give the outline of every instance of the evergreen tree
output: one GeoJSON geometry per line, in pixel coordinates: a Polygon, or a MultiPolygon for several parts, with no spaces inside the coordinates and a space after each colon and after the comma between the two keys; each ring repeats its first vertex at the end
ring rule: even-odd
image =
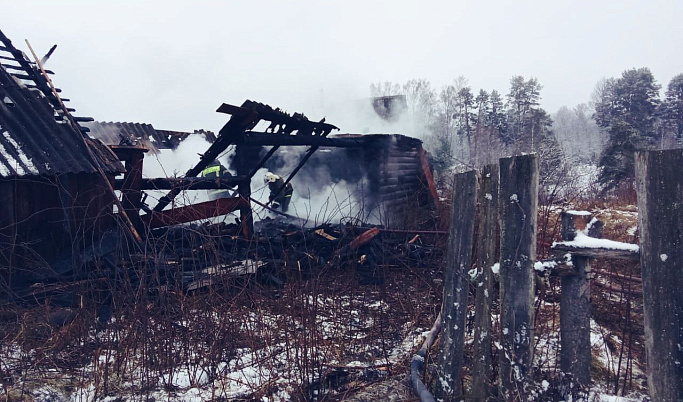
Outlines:
{"type": "Polygon", "coordinates": [[[489,95],[485,90],[481,89],[480,90],[474,101],[474,105],[476,112],[476,119],[474,131],[474,145],[472,159],[475,166],[480,166],[480,154],[482,149],[490,148],[491,144],[486,144],[489,133],[489,123],[488,118],[490,114],[489,95]]]}
{"type": "Polygon", "coordinates": [[[471,87],[466,86],[458,90],[457,95],[457,119],[458,135],[466,139],[468,156],[470,161],[472,158],[472,135],[476,118],[473,113],[474,105],[474,95],[472,94],[471,87]]]}
{"type": "Polygon", "coordinates": [[[664,101],[662,114],[666,122],[666,126],[680,146],[683,145],[683,74],[679,74],[672,78],[667,87],[665,101],[664,101]]]}
{"type": "Polygon", "coordinates": [[[533,128],[538,122],[535,123],[531,120],[539,115],[534,112],[539,109],[540,93],[542,87],[538,82],[536,78],[531,78],[527,81],[521,76],[513,76],[510,82],[510,91],[507,96],[508,125],[509,133],[508,135],[514,143],[517,152],[530,152],[536,149],[535,143],[537,140],[533,128]]]}
{"type": "Polygon", "coordinates": [[[626,70],[619,79],[608,81],[596,105],[595,117],[597,124],[607,132],[609,138],[606,146],[601,155],[599,163],[602,169],[599,179],[607,191],[625,182],[631,184],[634,177],[634,150],[639,149],[645,149],[654,146],[658,139],[658,131],[656,125],[659,102],[659,86],[648,68],[626,70]]]}
{"type": "Polygon", "coordinates": [[[512,138],[509,133],[507,120],[503,100],[499,92],[493,89],[490,94],[490,106],[488,120],[491,128],[498,136],[504,144],[508,145],[512,142],[512,138]]]}

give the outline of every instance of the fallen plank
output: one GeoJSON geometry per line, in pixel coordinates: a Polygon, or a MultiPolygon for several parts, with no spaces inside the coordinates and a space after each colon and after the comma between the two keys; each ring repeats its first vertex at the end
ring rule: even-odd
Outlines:
{"type": "Polygon", "coordinates": [[[234,197],[236,198],[223,198],[211,201],[195,204],[189,206],[167,210],[141,216],[141,218],[151,229],[167,226],[190,222],[197,220],[224,215],[237,210],[242,207],[249,206],[249,203],[242,198],[234,197]]]}

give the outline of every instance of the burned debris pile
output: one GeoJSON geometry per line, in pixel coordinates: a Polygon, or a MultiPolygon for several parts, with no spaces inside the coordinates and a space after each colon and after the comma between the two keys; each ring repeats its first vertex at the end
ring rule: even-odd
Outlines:
{"type": "Polygon", "coordinates": [[[148,236],[143,250],[131,242],[121,243],[122,239],[112,232],[104,235],[97,249],[91,249],[76,262],[71,256],[58,260],[50,266],[36,266],[32,269],[16,270],[21,278],[13,280],[11,288],[5,289],[12,302],[26,306],[51,304],[53,308],[76,309],[86,301],[95,304],[99,322],[108,322],[112,313],[112,298],[123,289],[145,289],[153,299],[166,292],[181,292],[187,294],[229,291],[242,288],[250,283],[277,289],[287,283],[303,281],[329,274],[355,277],[358,285],[382,285],[387,270],[394,270],[409,266],[416,268],[429,266],[443,257],[443,248],[435,245],[442,243],[444,232],[428,231],[417,235],[415,231],[394,230],[355,222],[327,224],[306,228],[285,220],[267,218],[256,223],[253,240],[245,240],[241,235],[241,226],[235,223],[195,224],[174,226],[153,230],[148,236]]]}

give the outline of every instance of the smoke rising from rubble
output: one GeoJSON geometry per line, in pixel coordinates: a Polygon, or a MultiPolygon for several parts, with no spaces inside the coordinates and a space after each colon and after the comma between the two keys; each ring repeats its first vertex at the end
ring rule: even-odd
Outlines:
{"type": "Polygon", "coordinates": [[[312,120],[319,118],[325,117],[328,122],[340,127],[340,133],[368,134],[400,134],[424,140],[427,130],[426,123],[420,121],[412,116],[408,110],[404,110],[391,119],[385,119],[379,116],[374,109],[370,98],[364,98],[339,102],[328,105],[324,107],[321,106],[315,109],[321,110],[321,116],[313,116],[312,120]]]}
{"type": "MultiPolygon", "coordinates": [[[[294,191],[288,213],[304,220],[308,226],[329,222],[336,223],[346,219],[358,219],[368,222],[379,223],[379,219],[370,212],[371,205],[368,195],[368,182],[362,169],[355,169],[353,174],[348,174],[349,164],[353,162],[342,149],[330,149],[320,148],[291,181],[294,191]]],[[[259,170],[252,180],[252,197],[260,202],[264,203],[268,202],[269,190],[263,179],[266,172],[271,171],[285,178],[292,172],[304,156],[308,148],[304,147],[282,147],[277,150],[264,168],[259,170]]],[[[257,206],[253,206],[256,214],[260,218],[267,216],[268,212],[257,206]]]]}
{"type": "MultiPolygon", "coordinates": [[[[338,168],[345,167],[351,161],[343,156],[329,157],[333,153],[345,153],[338,149],[333,150],[320,148],[314,156],[292,180],[294,191],[288,213],[305,220],[308,226],[326,222],[336,222],[349,218],[356,218],[376,223],[380,222],[378,216],[368,213],[366,208],[370,206],[367,191],[367,180],[359,170],[354,182],[339,178],[344,175],[335,172],[335,167],[327,162],[338,163],[338,168]]],[[[199,155],[205,152],[211,144],[199,136],[190,136],[175,150],[162,149],[159,154],[147,154],[144,160],[143,176],[147,178],[162,177],[181,177],[201,160],[199,155]]],[[[291,173],[306,152],[307,147],[282,147],[273,155],[266,168],[261,169],[253,176],[251,186],[253,199],[265,204],[268,200],[269,190],[264,181],[264,175],[269,169],[285,178],[291,173]]],[[[186,191],[179,195],[175,201],[177,205],[186,205],[210,200],[206,190],[186,191]]],[[[219,161],[230,170],[232,174],[236,174],[230,163],[234,155],[234,147],[231,147],[219,157],[219,161]]],[[[159,190],[146,191],[149,197],[147,203],[153,207],[158,199],[168,192],[159,190]]],[[[256,204],[252,204],[256,220],[274,215],[256,204]]]]}
{"type": "MultiPolygon", "coordinates": [[[[197,135],[190,135],[187,139],[181,142],[176,150],[161,149],[157,155],[149,153],[144,157],[143,172],[143,177],[148,178],[179,177],[183,177],[187,171],[198,163],[201,155],[212,145],[201,136],[197,135]]],[[[177,204],[185,205],[207,201],[209,200],[207,191],[199,190],[197,191],[186,191],[180,194],[174,201],[177,204]]],[[[148,204],[153,207],[159,199],[168,192],[165,190],[151,190],[146,192],[149,197],[148,204]]],[[[227,167],[228,160],[234,152],[233,148],[229,148],[227,153],[223,153],[218,159],[227,167]]],[[[170,204],[166,209],[171,208],[170,204]]]]}
{"type": "MultiPolygon", "coordinates": [[[[362,165],[372,161],[363,161],[361,154],[356,150],[332,148],[319,148],[292,180],[294,191],[288,213],[305,220],[307,225],[314,225],[326,222],[336,223],[343,220],[356,219],[375,224],[382,223],[382,212],[376,201],[377,189],[372,187],[371,183],[378,183],[378,176],[373,181],[369,179],[362,165]]],[[[390,119],[384,119],[375,112],[370,98],[335,103],[311,108],[319,113],[307,117],[315,122],[325,117],[326,121],[340,127],[340,133],[363,134],[375,134],[379,133],[400,134],[421,138],[425,136],[426,128],[405,111],[390,119]]],[[[145,158],[143,176],[148,177],[182,177],[186,171],[196,165],[201,156],[211,144],[199,136],[191,135],[174,150],[162,150],[158,155],[148,154],[145,158]]],[[[264,167],[253,176],[251,186],[252,198],[264,204],[268,202],[269,190],[264,181],[265,172],[271,171],[285,178],[294,170],[306,153],[308,147],[280,147],[264,167]]],[[[178,198],[175,203],[185,205],[209,200],[207,191],[185,191],[178,198]]],[[[230,147],[218,159],[233,174],[237,173],[231,164],[234,154],[234,147],[230,147]]],[[[253,208],[256,220],[276,215],[253,203],[253,208]]],[[[155,205],[155,200],[164,195],[166,191],[149,191],[149,204],[155,205]]],[[[253,130],[264,131],[266,127],[259,125],[253,130]]],[[[268,148],[262,148],[259,158],[267,152],[268,148]]]]}

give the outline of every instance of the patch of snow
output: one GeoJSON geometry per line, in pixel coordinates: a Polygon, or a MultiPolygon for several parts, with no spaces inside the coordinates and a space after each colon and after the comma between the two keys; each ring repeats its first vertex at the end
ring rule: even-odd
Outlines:
{"type": "Polygon", "coordinates": [[[511,203],[512,202],[518,202],[518,195],[516,194],[514,194],[510,196],[511,203]]]}
{"type": "Polygon", "coordinates": [[[572,241],[553,242],[553,247],[560,245],[577,248],[594,248],[629,251],[636,253],[639,251],[639,246],[635,244],[626,243],[605,239],[599,239],[588,236],[581,232],[576,232],[576,238],[572,241]]]}
{"type": "Polygon", "coordinates": [[[661,261],[664,262],[668,259],[668,256],[665,254],[661,254],[660,257],[661,261]]]}
{"type": "Polygon", "coordinates": [[[18,160],[10,154],[6,148],[0,145],[0,153],[6,161],[7,166],[0,166],[0,174],[6,176],[10,174],[9,167],[13,167],[16,172],[20,175],[39,174],[38,170],[31,159],[28,158],[26,154],[22,151],[22,147],[12,137],[8,131],[3,131],[2,135],[13,148],[18,156],[18,160]]]}
{"type": "Polygon", "coordinates": [[[478,275],[477,268],[474,268],[468,271],[468,275],[469,275],[471,280],[475,280],[476,279],[478,275]]]}
{"type": "Polygon", "coordinates": [[[497,275],[499,274],[500,268],[500,263],[495,263],[491,268],[492,272],[497,275]]]}
{"type": "Polygon", "coordinates": [[[570,215],[580,216],[584,216],[591,215],[591,212],[587,211],[568,210],[568,211],[565,212],[570,215]]]}
{"type": "Polygon", "coordinates": [[[550,270],[556,267],[557,263],[554,261],[549,261],[541,262],[543,261],[538,261],[534,264],[534,268],[536,271],[543,272],[550,270]]]}

